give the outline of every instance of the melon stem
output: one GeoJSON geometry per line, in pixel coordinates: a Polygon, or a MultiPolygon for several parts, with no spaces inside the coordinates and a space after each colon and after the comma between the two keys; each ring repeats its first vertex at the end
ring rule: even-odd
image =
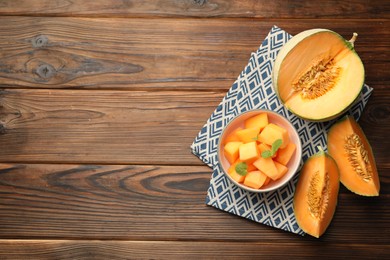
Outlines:
{"type": "Polygon", "coordinates": [[[355,32],[354,32],[352,37],[349,41],[352,45],[353,46],[354,46],[354,42],[356,41],[358,34],[355,32]]]}

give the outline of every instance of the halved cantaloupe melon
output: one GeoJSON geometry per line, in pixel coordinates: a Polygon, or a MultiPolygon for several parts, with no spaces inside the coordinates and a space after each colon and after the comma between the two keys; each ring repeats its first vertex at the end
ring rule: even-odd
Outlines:
{"type": "Polygon", "coordinates": [[[294,195],[293,203],[294,213],[298,224],[303,231],[317,238],[323,234],[329,225],[333,217],[336,208],[339,188],[339,173],[337,165],[332,157],[323,151],[321,151],[312,156],[305,162],[300,174],[294,195]]]}
{"type": "Polygon", "coordinates": [[[357,36],[356,33],[350,41],[346,40],[338,34],[332,31],[325,29],[313,29],[299,33],[287,42],[279,52],[274,64],[273,71],[272,80],[275,91],[282,102],[293,113],[302,118],[313,121],[322,121],[329,120],[336,117],[342,113],[351,106],[361,92],[364,82],[364,66],[354,49],[354,42],[357,36]]]}
{"type": "Polygon", "coordinates": [[[331,127],[328,133],[328,149],[329,153],[335,160],[339,166],[341,183],[348,189],[357,194],[367,196],[378,196],[380,189],[380,183],[375,161],[371,147],[362,129],[351,116],[345,116],[331,127]]]}

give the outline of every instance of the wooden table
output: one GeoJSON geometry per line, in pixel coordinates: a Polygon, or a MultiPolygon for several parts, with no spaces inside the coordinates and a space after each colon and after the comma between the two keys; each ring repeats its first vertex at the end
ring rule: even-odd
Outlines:
{"type": "Polygon", "coordinates": [[[0,0],[0,259],[118,259],[227,258],[242,259],[317,256],[363,258],[390,258],[390,75],[389,71],[390,21],[390,2],[381,0],[327,1],[231,1],[221,0],[141,1],[65,1],[44,1],[0,0]],[[355,47],[366,68],[366,83],[374,89],[360,122],[373,148],[381,180],[381,196],[373,198],[360,197],[341,187],[338,207],[330,227],[320,239],[299,236],[234,216],[205,205],[205,198],[212,170],[189,151],[192,141],[246,64],[251,52],[256,50],[274,24],[292,34],[311,28],[329,28],[348,38],[356,31],[360,34],[355,47]]]}

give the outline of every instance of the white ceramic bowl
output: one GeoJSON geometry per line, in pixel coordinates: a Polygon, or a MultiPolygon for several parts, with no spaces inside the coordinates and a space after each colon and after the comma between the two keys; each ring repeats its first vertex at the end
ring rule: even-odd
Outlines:
{"type": "Polygon", "coordinates": [[[251,192],[268,192],[273,191],[283,186],[290,181],[297,171],[301,161],[302,153],[302,147],[300,139],[298,134],[294,126],[283,116],[275,112],[268,110],[257,109],[245,112],[239,115],[229,122],[228,124],[222,132],[218,144],[218,148],[217,157],[220,167],[224,173],[233,183],[241,188],[251,192]],[[290,160],[287,165],[288,171],[283,177],[275,181],[271,181],[270,183],[263,188],[257,189],[251,188],[235,181],[235,180],[231,178],[227,171],[230,165],[224,155],[223,148],[223,144],[226,137],[234,130],[238,127],[244,127],[244,120],[261,113],[267,113],[268,117],[269,123],[273,123],[278,125],[288,130],[290,141],[296,145],[296,149],[290,160]]]}

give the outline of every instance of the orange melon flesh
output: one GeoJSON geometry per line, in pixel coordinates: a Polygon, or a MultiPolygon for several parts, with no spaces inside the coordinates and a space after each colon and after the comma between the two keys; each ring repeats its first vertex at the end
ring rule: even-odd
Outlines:
{"type": "Polygon", "coordinates": [[[270,178],[273,180],[277,180],[280,176],[280,174],[278,170],[275,165],[275,164],[271,157],[267,158],[259,157],[253,164],[254,166],[265,174],[270,178]]]}
{"type": "Polygon", "coordinates": [[[279,149],[275,158],[275,162],[276,161],[286,166],[295,152],[296,146],[295,144],[290,142],[285,148],[281,149],[279,149]]]}
{"type": "MultiPolygon", "coordinates": [[[[335,160],[339,166],[340,174],[340,180],[343,185],[351,191],[357,194],[367,196],[378,196],[380,189],[380,183],[375,161],[371,147],[363,131],[353,118],[349,116],[346,116],[334,124],[328,132],[328,149],[329,153],[335,160]],[[368,159],[372,168],[371,180],[367,181],[357,174],[348,159],[348,155],[344,147],[346,137],[354,133],[358,135],[368,153],[368,159]]],[[[364,163],[361,160],[360,163],[364,163]]]]}
{"type": "Polygon", "coordinates": [[[224,154],[226,158],[229,162],[231,164],[232,164],[236,161],[239,156],[239,148],[241,144],[244,144],[241,142],[228,142],[224,147],[224,154]]]}
{"type": "Polygon", "coordinates": [[[237,131],[243,130],[241,129],[243,128],[239,127],[236,129],[225,138],[224,142],[225,144],[229,142],[236,142],[241,141],[237,134],[237,131]]]}
{"type": "Polygon", "coordinates": [[[267,113],[262,113],[260,114],[259,114],[250,118],[249,118],[244,122],[245,128],[257,128],[259,133],[268,123],[268,117],[267,113]]]}
{"type": "Polygon", "coordinates": [[[257,137],[259,133],[259,129],[255,128],[245,128],[243,129],[236,132],[236,133],[241,142],[247,143],[252,142],[257,140],[257,137]]]}
{"type": "Polygon", "coordinates": [[[359,57],[353,49],[353,45],[334,32],[322,29],[312,29],[304,32],[291,39],[286,45],[286,49],[281,50],[275,62],[273,74],[273,83],[276,91],[279,97],[286,107],[291,111],[302,118],[314,121],[322,121],[332,119],[344,111],[358,96],[363,86],[364,80],[364,67],[359,57]],[[333,59],[336,65],[342,69],[334,87],[325,94],[314,99],[303,98],[301,94],[293,90],[293,83],[304,72],[308,70],[313,62],[322,58],[329,60],[333,59]]]}
{"type": "Polygon", "coordinates": [[[255,141],[252,142],[246,143],[245,143],[239,146],[239,159],[242,161],[251,162],[255,160],[260,156],[259,151],[257,147],[257,145],[255,141]]]}
{"type": "Polygon", "coordinates": [[[279,126],[272,123],[270,123],[264,128],[258,136],[257,139],[261,142],[271,146],[276,140],[281,139],[283,144],[279,147],[283,149],[286,145],[290,142],[289,137],[287,130],[279,126]]]}
{"type": "Polygon", "coordinates": [[[336,208],[339,188],[339,174],[336,162],[327,154],[325,152],[321,151],[307,160],[304,165],[301,171],[294,195],[293,203],[295,216],[298,224],[304,232],[318,238],[324,233],[331,222],[336,208]],[[315,191],[323,203],[326,203],[321,214],[317,216],[310,210],[309,203],[309,193],[311,190],[311,185],[315,174],[318,174],[318,181],[316,187],[319,187],[315,191]],[[326,181],[325,174],[328,173],[328,182],[326,181]],[[323,192],[323,186],[327,187],[326,192],[323,192]]]}
{"type": "Polygon", "coordinates": [[[238,160],[236,162],[231,165],[228,169],[228,173],[236,182],[241,183],[244,181],[245,177],[246,176],[243,176],[237,173],[235,169],[236,165],[242,161],[238,160]]]}
{"type": "Polygon", "coordinates": [[[266,181],[267,177],[265,174],[260,171],[250,171],[252,172],[248,172],[246,176],[245,175],[244,185],[256,189],[258,189],[263,186],[264,182],[266,181]]]}

